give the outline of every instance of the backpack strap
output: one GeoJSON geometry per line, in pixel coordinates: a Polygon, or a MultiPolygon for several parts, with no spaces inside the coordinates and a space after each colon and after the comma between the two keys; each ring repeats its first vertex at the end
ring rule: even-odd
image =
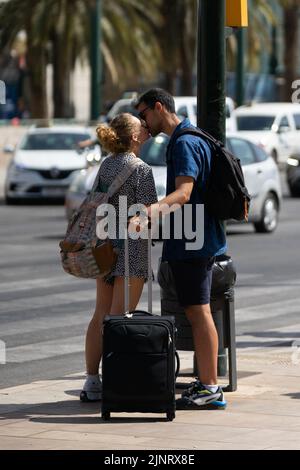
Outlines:
{"type": "MultiPolygon", "coordinates": [[[[111,198],[121,187],[131,175],[135,169],[143,163],[142,160],[136,157],[134,159],[126,163],[123,169],[120,173],[116,175],[113,181],[107,190],[108,198],[111,198]]],[[[91,192],[95,192],[100,182],[100,172],[101,166],[100,166],[93,186],[91,192]]]]}
{"type": "Polygon", "coordinates": [[[224,147],[224,144],[216,139],[212,136],[203,130],[199,128],[193,128],[184,128],[180,130],[175,133],[174,137],[171,137],[169,144],[167,148],[167,160],[171,159],[170,158],[169,156],[171,153],[171,151],[177,139],[183,135],[193,135],[197,137],[201,138],[205,141],[209,141],[209,143],[216,147],[224,147]]]}
{"type": "Polygon", "coordinates": [[[134,171],[135,169],[143,163],[138,157],[134,157],[136,158],[132,160],[126,163],[126,164],[122,171],[118,174],[116,176],[112,183],[109,187],[107,193],[109,198],[110,198],[119,190],[134,171]]]}

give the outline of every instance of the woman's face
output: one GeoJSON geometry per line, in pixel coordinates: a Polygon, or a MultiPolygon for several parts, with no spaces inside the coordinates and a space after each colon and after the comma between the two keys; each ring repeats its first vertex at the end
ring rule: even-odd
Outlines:
{"type": "Polygon", "coordinates": [[[147,126],[146,122],[137,118],[134,117],[136,126],[135,127],[135,131],[133,134],[133,141],[140,146],[144,144],[144,142],[150,138],[151,136],[147,126]]]}

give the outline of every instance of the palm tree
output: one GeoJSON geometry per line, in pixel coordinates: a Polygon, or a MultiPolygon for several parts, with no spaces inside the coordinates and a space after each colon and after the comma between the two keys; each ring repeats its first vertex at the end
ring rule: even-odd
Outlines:
{"type": "MultiPolygon", "coordinates": [[[[90,34],[90,10],[93,0],[10,0],[6,3],[0,4],[0,17],[5,18],[0,31],[0,50],[12,43],[19,31],[25,30],[27,37],[27,61],[31,94],[31,117],[47,117],[46,82],[46,70],[47,58],[52,60],[54,68],[54,81],[53,92],[55,117],[69,117],[71,105],[70,98],[70,83],[71,73],[78,57],[88,57],[90,34]]],[[[153,33],[154,25],[159,24],[160,18],[158,7],[158,0],[152,0],[151,4],[146,0],[115,0],[103,3],[103,15],[102,19],[103,39],[101,46],[106,67],[113,82],[124,83],[126,79],[142,70],[145,75],[153,72],[159,59],[159,49],[153,33]]]]}
{"type": "Polygon", "coordinates": [[[176,77],[179,72],[181,79],[181,86],[180,93],[190,95],[192,94],[192,83],[195,60],[197,33],[197,0],[160,0],[160,7],[162,18],[162,22],[156,29],[155,33],[159,41],[162,57],[162,69],[164,76],[164,87],[172,94],[176,94],[176,77]]]}
{"type": "MultiPolygon", "coordinates": [[[[112,2],[103,2],[103,15],[101,20],[102,36],[101,49],[109,79],[120,86],[125,84],[129,78],[141,72],[146,77],[152,74],[159,59],[159,49],[153,33],[153,25],[159,23],[160,18],[157,7],[157,0],[152,1],[150,6],[146,0],[120,0],[112,2]]],[[[70,78],[77,59],[87,60],[89,52],[90,36],[90,10],[93,0],[47,0],[53,12],[50,33],[52,48],[52,60],[54,73],[53,77],[54,81],[53,97],[54,101],[54,115],[69,117],[72,112],[70,89],[70,78]]]]}
{"type": "Polygon", "coordinates": [[[6,20],[1,22],[0,37],[0,50],[4,50],[8,46],[12,44],[18,33],[22,30],[26,31],[27,39],[27,59],[31,113],[33,118],[44,117],[48,116],[46,88],[46,44],[42,38],[37,39],[36,23],[40,8],[39,0],[26,0],[26,6],[24,0],[14,0],[0,4],[0,17],[6,20]]]}

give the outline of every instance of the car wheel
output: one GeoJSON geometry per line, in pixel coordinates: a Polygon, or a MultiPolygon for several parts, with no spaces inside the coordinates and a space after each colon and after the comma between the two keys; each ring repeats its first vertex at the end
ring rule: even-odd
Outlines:
{"type": "Polygon", "coordinates": [[[289,186],[289,189],[291,197],[300,197],[300,188],[295,188],[291,186],[289,186]]]}
{"type": "Polygon", "coordinates": [[[276,228],[278,223],[278,215],[279,211],[278,202],[274,194],[269,193],[264,201],[262,211],[262,215],[260,221],[254,223],[255,230],[259,233],[269,233],[274,232],[276,228]]]}
{"type": "Polygon", "coordinates": [[[18,199],[7,196],[5,196],[5,204],[8,205],[16,205],[20,203],[20,200],[18,199]]]}

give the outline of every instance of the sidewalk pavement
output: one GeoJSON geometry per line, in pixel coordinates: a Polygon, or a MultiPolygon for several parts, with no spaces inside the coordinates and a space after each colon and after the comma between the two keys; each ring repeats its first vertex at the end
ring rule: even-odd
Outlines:
{"type": "MultiPolygon", "coordinates": [[[[238,349],[238,366],[239,376],[237,392],[225,394],[229,405],[226,410],[177,411],[175,421],[167,422],[164,415],[144,414],[112,414],[112,419],[104,423],[100,416],[101,403],[83,404],[78,399],[85,374],[80,373],[53,380],[41,381],[6,389],[0,390],[0,449],[46,450],[188,450],[270,449],[300,449],[300,351],[294,351],[289,347],[266,347],[257,349],[238,349]]],[[[191,352],[181,352],[181,372],[191,371],[192,357],[191,352]]],[[[179,377],[179,381],[191,381],[190,377],[179,377]]]]}

